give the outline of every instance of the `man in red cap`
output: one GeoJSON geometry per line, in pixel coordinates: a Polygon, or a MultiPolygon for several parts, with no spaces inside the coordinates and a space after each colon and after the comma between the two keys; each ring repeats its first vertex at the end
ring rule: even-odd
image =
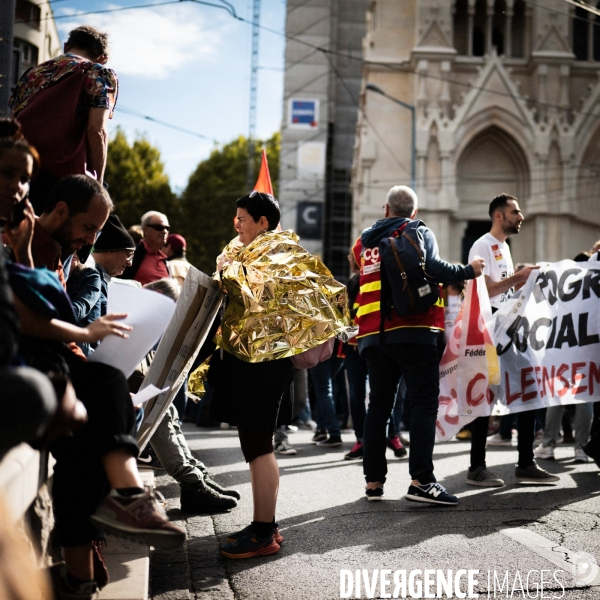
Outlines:
{"type": "Polygon", "coordinates": [[[191,265],[187,260],[185,256],[186,252],[186,241],[184,237],[178,234],[170,234],[167,239],[167,243],[162,252],[168,257],[168,266],[171,276],[177,280],[180,285],[182,285],[186,277],[191,265]]]}

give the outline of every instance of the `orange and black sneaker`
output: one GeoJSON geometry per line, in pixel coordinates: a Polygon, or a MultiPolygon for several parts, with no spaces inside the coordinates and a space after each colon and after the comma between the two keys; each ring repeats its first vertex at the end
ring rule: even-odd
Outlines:
{"type": "Polygon", "coordinates": [[[274,531],[266,537],[261,538],[253,532],[250,526],[236,539],[232,542],[226,541],[221,548],[221,554],[227,558],[236,559],[242,559],[276,554],[280,549],[280,545],[274,540],[274,531]]]}
{"type": "MultiPolygon", "coordinates": [[[[252,527],[253,526],[249,525],[243,529],[233,533],[229,534],[226,539],[227,542],[234,542],[242,536],[252,532],[252,527]]],[[[280,545],[284,542],[284,537],[280,533],[278,527],[279,523],[275,523],[275,528],[273,533],[273,537],[276,543],[280,545]]]]}

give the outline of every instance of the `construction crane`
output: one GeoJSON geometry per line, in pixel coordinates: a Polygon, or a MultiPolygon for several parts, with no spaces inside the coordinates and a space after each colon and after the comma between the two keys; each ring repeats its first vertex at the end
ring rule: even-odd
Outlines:
{"type": "Polygon", "coordinates": [[[255,135],[256,123],[257,85],[259,45],[259,25],[261,0],[253,0],[252,11],[252,36],[251,59],[250,90],[249,115],[248,146],[247,177],[247,187],[248,191],[252,190],[254,185],[254,167],[255,145],[254,139],[255,135]]]}

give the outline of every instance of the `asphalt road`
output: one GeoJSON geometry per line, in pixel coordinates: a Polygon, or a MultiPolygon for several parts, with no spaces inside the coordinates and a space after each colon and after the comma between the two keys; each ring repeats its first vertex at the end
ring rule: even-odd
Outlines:
{"type": "MultiPolygon", "coordinates": [[[[573,446],[558,446],[555,461],[538,461],[545,469],[562,477],[558,485],[516,485],[513,474],[517,448],[487,448],[488,467],[506,480],[505,488],[476,488],[465,483],[470,443],[455,441],[435,445],[434,460],[437,479],[461,500],[457,507],[439,507],[410,503],[403,499],[410,481],[406,459],[397,460],[388,450],[389,471],[384,502],[366,502],[361,461],[343,461],[343,454],[352,447],[353,435],[344,435],[344,448],[323,450],[310,442],[313,433],[304,431],[289,435],[298,455],[278,458],[281,476],[277,518],[285,542],[277,556],[235,561],[219,558],[218,545],[228,533],[246,526],[253,519],[249,474],[234,430],[202,429],[186,423],[184,428],[190,447],[211,469],[221,484],[237,488],[243,495],[238,507],[231,512],[212,516],[200,515],[183,520],[189,539],[185,546],[174,552],[153,552],[150,587],[156,600],[199,598],[231,600],[326,600],[343,597],[364,598],[405,597],[460,597],[455,593],[469,595],[469,575],[471,579],[471,597],[490,598],[556,598],[589,600],[600,598],[600,472],[596,464],[573,464],[573,446]],[[360,590],[356,591],[357,569],[360,573],[360,590]],[[452,588],[443,587],[447,579],[452,588]]],[[[181,523],[177,484],[159,472],[157,487],[168,498],[169,516],[181,523]]]]}

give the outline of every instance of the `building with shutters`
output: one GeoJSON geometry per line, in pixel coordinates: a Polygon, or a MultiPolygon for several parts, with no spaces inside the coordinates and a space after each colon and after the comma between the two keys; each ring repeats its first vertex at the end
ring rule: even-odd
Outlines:
{"type": "Polygon", "coordinates": [[[11,86],[15,85],[22,74],[30,67],[46,61],[61,54],[63,50],[50,3],[45,0],[16,0],[14,32],[14,45],[11,79],[11,86]]]}

